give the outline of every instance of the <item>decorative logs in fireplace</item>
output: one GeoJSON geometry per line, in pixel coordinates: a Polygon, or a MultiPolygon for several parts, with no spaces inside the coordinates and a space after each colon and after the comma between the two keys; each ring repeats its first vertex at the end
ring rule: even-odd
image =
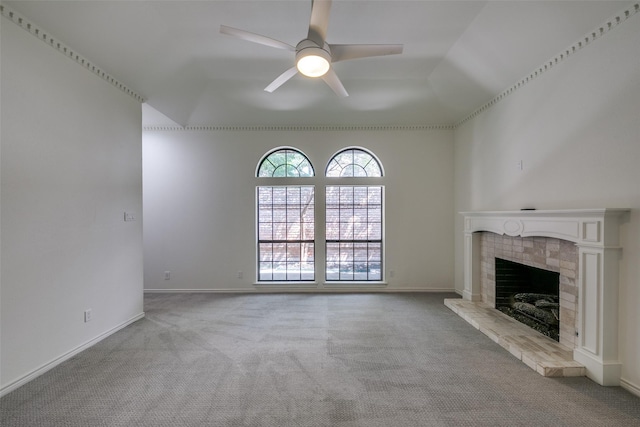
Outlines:
{"type": "Polygon", "coordinates": [[[496,282],[496,308],[506,314],[553,339],[559,342],[559,273],[540,269],[506,260],[495,258],[496,282]]]}
{"type": "Polygon", "coordinates": [[[534,293],[518,293],[513,296],[513,301],[511,305],[500,307],[499,310],[521,322],[546,335],[558,341],[559,307],[559,303],[557,295],[534,293]]]}

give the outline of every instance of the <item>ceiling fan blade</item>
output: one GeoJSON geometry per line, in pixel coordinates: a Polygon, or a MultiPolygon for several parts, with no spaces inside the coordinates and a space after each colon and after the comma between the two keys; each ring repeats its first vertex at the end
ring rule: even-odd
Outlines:
{"type": "Polygon", "coordinates": [[[312,0],[312,6],[310,22],[308,35],[308,39],[314,41],[318,46],[323,47],[326,37],[327,29],[329,21],[330,10],[332,2],[331,0],[312,0]]]}
{"type": "Polygon", "coordinates": [[[332,60],[334,62],[369,57],[390,55],[397,54],[401,54],[403,50],[403,45],[399,44],[335,44],[330,45],[332,60]]]}
{"type": "Polygon", "coordinates": [[[330,68],[326,74],[321,77],[327,84],[338,96],[347,98],[348,94],[342,83],[337,75],[333,69],[334,68],[330,68]]]}
{"type": "Polygon", "coordinates": [[[271,93],[278,88],[287,81],[297,74],[298,71],[296,65],[283,73],[264,89],[266,91],[271,93]]]}
{"type": "Polygon", "coordinates": [[[253,33],[243,30],[221,25],[220,30],[221,33],[242,39],[248,41],[272,47],[291,51],[295,51],[295,47],[283,42],[261,35],[253,33]]]}

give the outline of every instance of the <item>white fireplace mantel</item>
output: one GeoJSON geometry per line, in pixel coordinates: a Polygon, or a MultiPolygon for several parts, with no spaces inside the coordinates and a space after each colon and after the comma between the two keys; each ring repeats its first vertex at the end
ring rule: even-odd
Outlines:
{"type": "Polygon", "coordinates": [[[586,367],[588,377],[602,385],[619,385],[621,365],[618,358],[618,266],[621,249],[619,245],[619,228],[623,217],[628,214],[629,209],[601,209],[561,210],[535,210],[484,212],[461,212],[464,217],[464,284],[463,299],[480,302],[480,255],[478,231],[486,231],[503,235],[527,237],[532,236],[551,237],[575,242],[579,252],[578,269],[578,336],[573,358],[586,367]]]}

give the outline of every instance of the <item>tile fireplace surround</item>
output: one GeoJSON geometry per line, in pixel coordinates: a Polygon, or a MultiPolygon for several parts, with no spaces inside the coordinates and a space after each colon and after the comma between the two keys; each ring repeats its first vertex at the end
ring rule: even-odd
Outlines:
{"type": "Polygon", "coordinates": [[[619,245],[619,226],[628,209],[604,209],[596,209],[539,211],[535,210],[493,212],[464,212],[464,284],[463,299],[471,301],[481,301],[495,308],[495,283],[492,264],[495,256],[560,272],[561,276],[561,343],[573,349],[573,359],[586,367],[587,377],[602,385],[619,385],[621,364],[618,359],[618,274],[621,249],[619,245]]]}

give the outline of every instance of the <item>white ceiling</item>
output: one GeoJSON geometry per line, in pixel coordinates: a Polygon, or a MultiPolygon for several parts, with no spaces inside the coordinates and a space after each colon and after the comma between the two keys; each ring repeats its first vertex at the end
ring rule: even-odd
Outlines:
{"type": "Polygon", "coordinates": [[[262,90],[274,79],[293,64],[293,54],[220,34],[219,29],[222,24],[265,35],[293,45],[307,36],[311,0],[155,1],[67,1],[47,0],[43,1],[4,1],[7,5],[144,97],[148,104],[163,115],[145,108],[145,125],[168,124],[165,115],[180,125],[233,126],[329,126],[403,125],[408,126],[451,125],[462,119],[544,63],[600,26],[635,2],[614,0],[516,1],[333,0],[327,38],[328,43],[405,44],[401,55],[360,59],[336,63],[334,67],[350,96],[346,98],[337,97],[324,82],[297,76],[271,94],[262,90]]]}

